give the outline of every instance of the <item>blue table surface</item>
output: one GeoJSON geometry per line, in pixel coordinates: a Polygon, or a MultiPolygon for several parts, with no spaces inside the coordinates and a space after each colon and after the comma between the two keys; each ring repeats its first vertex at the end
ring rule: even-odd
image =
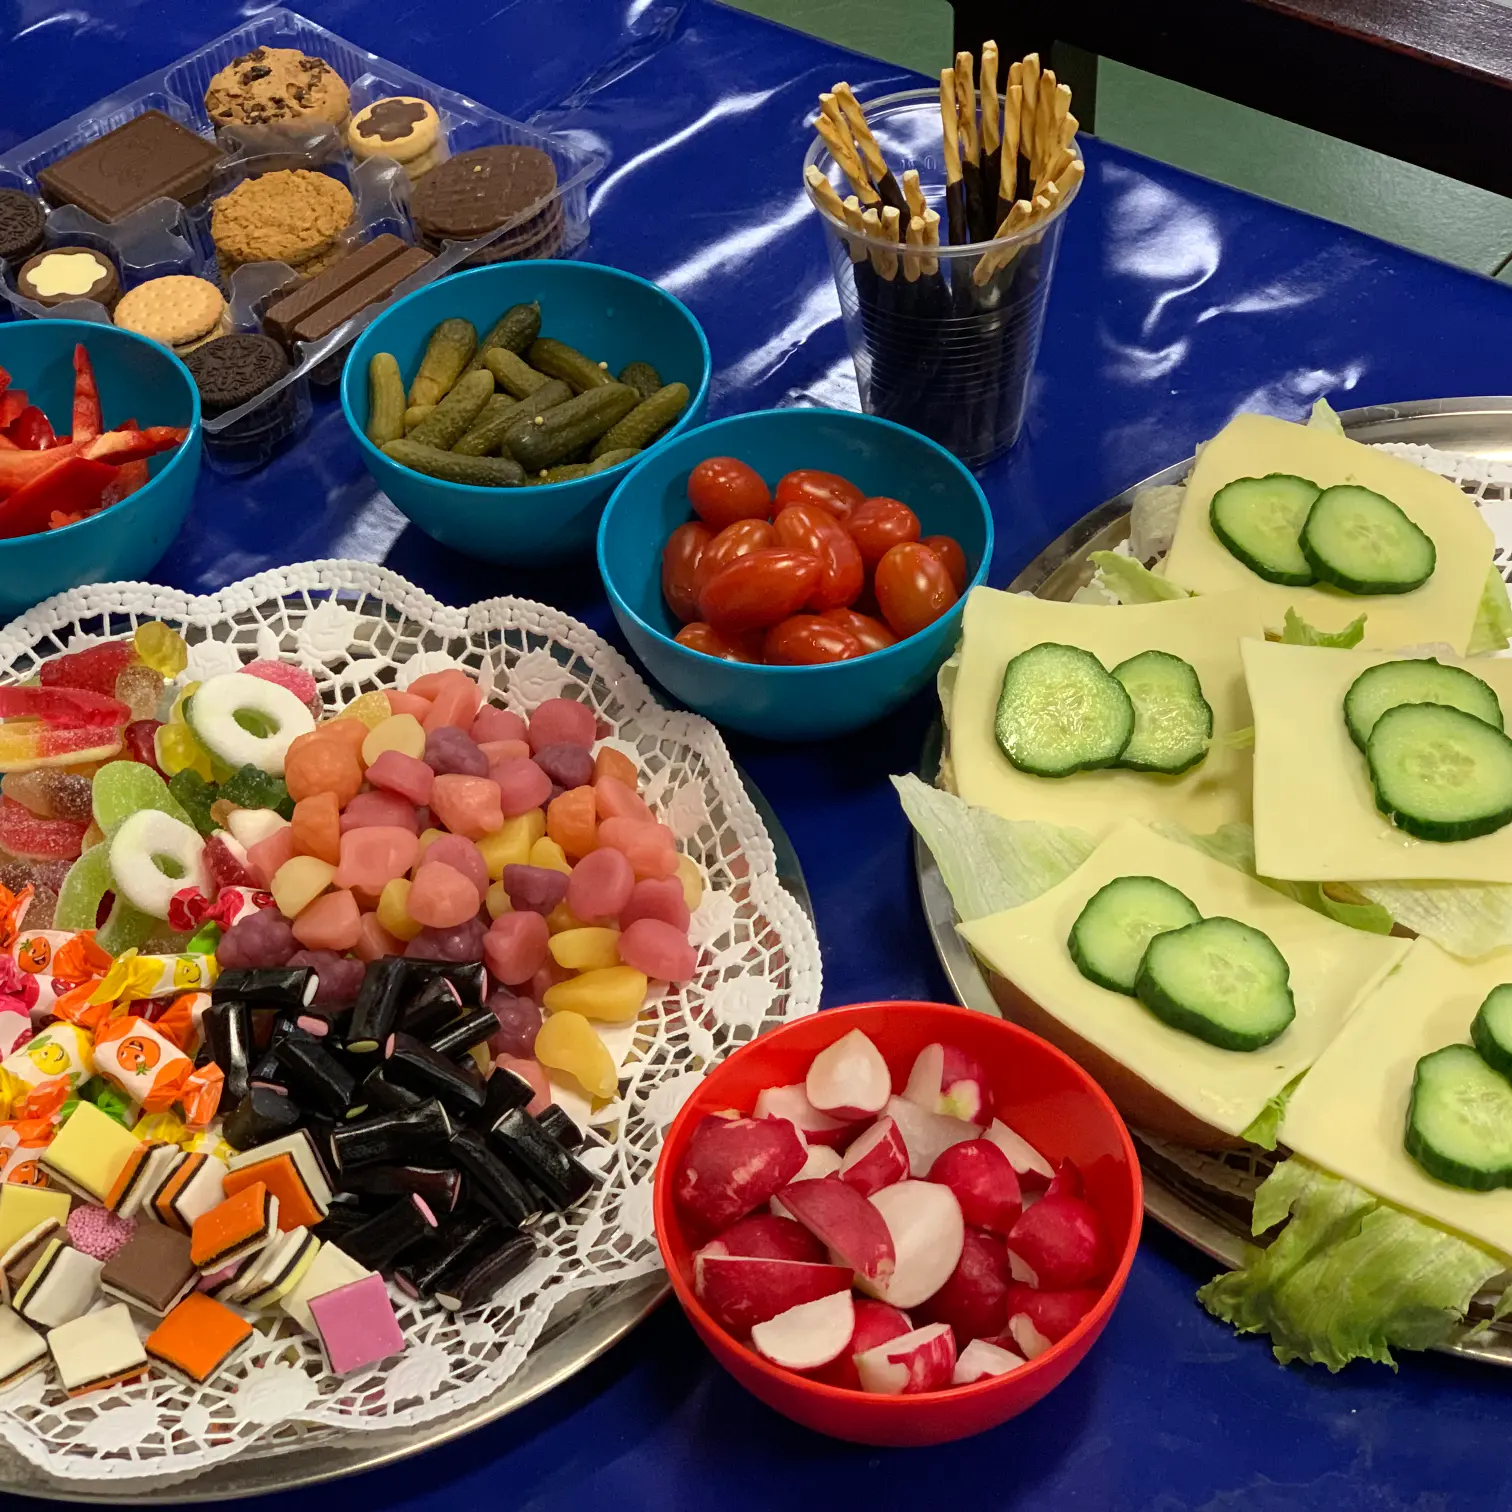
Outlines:
{"type": "MultiPolygon", "coordinates": [[[[1512,1383],[1503,1373],[1438,1357],[1406,1358],[1399,1374],[1358,1366],[1340,1377],[1275,1364],[1263,1342],[1235,1339],[1192,1300],[1213,1266],[1152,1225],[1119,1308],[1089,1360],[1041,1405],[995,1433],[941,1449],[888,1452],[831,1442],[794,1427],[752,1400],[715,1366],[672,1306],[543,1402],[455,1445],[368,1476],[352,1488],[366,1507],[435,1512],[483,1503],[571,1512],[613,1508],[917,1507],[943,1499],[986,1508],[1096,1508],[1268,1512],[1325,1505],[1338,1512],[1507,1506],[1512,1383]]],[[[1336,405],[1511,391],[1512,293],[1497,284],[1093,141],[1086,186],[1069,221],[1024,436],[1013,454],[982,473],[999,528],[991,581],[1002,585],[1055,534],[1097,503],[1191,451],[1242,408],[1298,417],[1322,393],[1336,405]]],[[[798,168],[817,92],[846,77],[864,98],[916,82],[883,65],[701,0],[448,0],[447,5],[304,0],[306,14],[347,37],[502,110],[604,146],[612,161],[592,193],[592,236],[580,254],[649,276],[683,297],[706,327],[716,362],[710,416],[807,399],[856,403],[821,234],[801,194],[798,168]]],[[[880,728],[819,748],[730,741],[791,834],[814,895],[829,1003],[946,995],[917,904],[907,831],[885,778],[914,765],[932,709],[924,698],[880,728]]],[[[550,602],[615,635],[590,562],[560,572],[510,572],[467,560],[420,535],[373,488],[329,398],[300,446],[261,473],[231,482],[206,473],[192,514],[155,578],[206,591],[271,565],[330,555],[382,560],[451,604],[511,591],[550,602]]],[[[173,7],[160,0],[0,0],[0,151],[260,10],[219,0],[173,7]]],[[[323,1507],[337,1491],[319,1488],[280,1499],[284,1509],[323,1507]]]]}

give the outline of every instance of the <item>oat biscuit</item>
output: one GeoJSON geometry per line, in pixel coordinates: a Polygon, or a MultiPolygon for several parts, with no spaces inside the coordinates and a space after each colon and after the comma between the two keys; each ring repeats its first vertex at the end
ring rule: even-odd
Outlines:
{"type": "Polygon", "coordinates": [[[280,261],[308,272],[317,261],[326,266],[339,254],[335,243],[353,218],[355,207],[351,193],[336,177],[303,169],[274,171],[243,182],[212,206],[211,233],[221,264],[228,273],[243,262],[280,261]]]}

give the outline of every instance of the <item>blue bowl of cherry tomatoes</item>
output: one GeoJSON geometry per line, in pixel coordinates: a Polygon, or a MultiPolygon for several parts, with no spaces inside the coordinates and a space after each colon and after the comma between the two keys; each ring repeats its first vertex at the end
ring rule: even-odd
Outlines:
{"type": "Polygon", "coordinates": [[[781,741],[818,741],[864,727],[891,712],[928,684],[957,641],[965,595],[986,580],[995,535],[988,501],[971,472],[938,444],[893,422],[852,412],[794,407],[734,416],[698,427],[663,443],[630,471],[612,495],[599,527],[597,562],[618,625],[648,672],[678,700],[723,726],[781,741]]]}

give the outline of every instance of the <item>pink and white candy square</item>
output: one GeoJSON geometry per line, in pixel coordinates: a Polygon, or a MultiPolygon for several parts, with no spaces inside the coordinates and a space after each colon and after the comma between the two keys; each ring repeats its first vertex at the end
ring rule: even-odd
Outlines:
{"type": "Polygon", "coordinates": [[[372,1273],[362,1279],[310,1299],[309,1305],[331,1369],[339,1374],[351,1373],[403,1351],[405,1344],[382,1276],[372,1273]]]}

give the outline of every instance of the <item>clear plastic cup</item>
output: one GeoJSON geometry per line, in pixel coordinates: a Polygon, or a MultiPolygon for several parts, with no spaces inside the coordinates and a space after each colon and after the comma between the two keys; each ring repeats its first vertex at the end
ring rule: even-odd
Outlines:
{"type": "MultiPolygon", "coordinates": [[[[969,465],[980,465],[1010,449],[1020,432],[1067,208],[1075,199],[1079,180],[1044,219],[1009,237],[934,249],[922,257],[900,244],[853,231],[825,210],[811,188],[806,188],[823,224],[863,410],[912,428],[940,443],[969,465]]],[[[925,87],[863,103],[867,121],[899,183],[907,169],[916,169],[929,207],[939,213],[942,239],[947,225],[946,188],[938,91],[925,87]]],[[[823,142],[817,137],[804,159],[828,178],[842,199],[853,192],[823,142]]]]}

